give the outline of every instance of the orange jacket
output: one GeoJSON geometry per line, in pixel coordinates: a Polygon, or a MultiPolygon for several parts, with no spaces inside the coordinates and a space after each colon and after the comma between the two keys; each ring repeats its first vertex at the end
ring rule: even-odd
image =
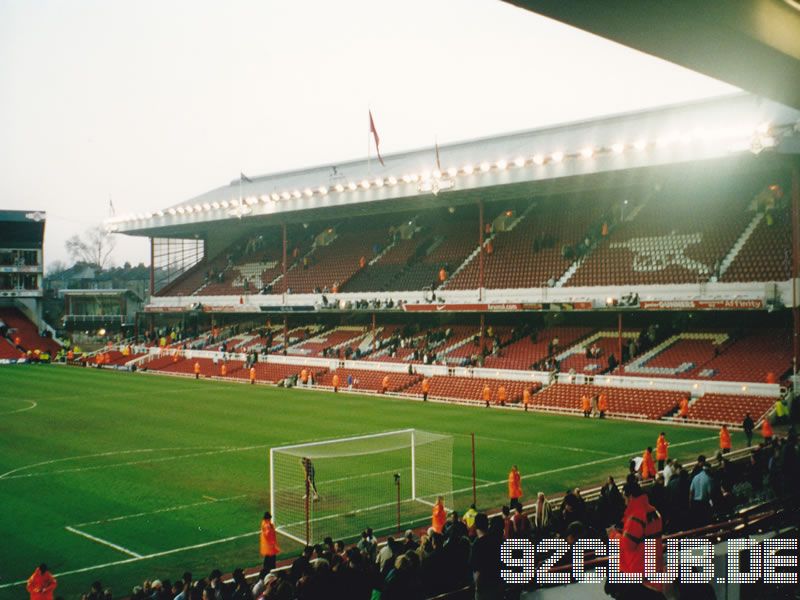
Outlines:
{"type": "Polygon", "coordinates": [[[442,533],[446,522],[446,511],[444,506],[442,502],[437,501],[433,507],[432,516],[432,528],[438,533],[442,533]]]}
{"type": "Polygon", "coordinates": [[[197,362],[195,362],[194,365],[194,372],[195,374],[199,374],[201,369],[200,368],[200,364],[197,362]]]}
{"type": "Polygon", "coordinates": [[[656,460],[666,460],[668,456],[668,448],[669,444],[663,435],[659,435],[656,445],[656,460]]]}
{"type": "Polygon", "coordinates": [[[680,402],[680,408],[679,413],[681,417],[689,416],[688,415],[688,399],[684,398],[682,398],[680,402]]]}
{"type": "Polygon", "coordinates": [[[648,479],[653,478],[656,474],[656,469],[653,458],[652,453],[645,450],[643,456],[643,460],[641,464],[642,479],[648,479]]]}
{"type": "Polygon", "coordinates": [[[303,368],[300,373],[300,378],[303,384],[307,383],[308,379],[308,373],[307,369],[303,368]]]}
{"type": "MultiPolygon", "coordinates": [[[[609,534],[609,539],[619,539],[619,569],[621,573],[643,573],[645,557],[645,539],[652,538],[656,540],[656,551],[655,564],[657,572],[664,572],[664,560],[662,536],[662,520],[660,515],[650,503],[646,494],[642,493],[639,497],[630,497],[623,516],[624,531],[614,530],[609,534]]],[[[664,585],[647,582],[646,587],[660,591],[664,585]]]]}
{"type": "Polygon", "coordinates": [[[589,395],[583,395],[581,398],[581,410],[584,412],[589,412],[591,407],[590,400],[588,396],[589,395]]]}
{"type": "Polygon", "coordinates": [[[249,372],[249,377],[251,381],[254,381],[256,378],[256,371],[254,367],[251,367],[250,371],[249,372]]]}
{"type": "Polygon", "coordinates": [[[221,366],[220,371],[222,377],[226,376],[227,372],[227,368],[225,363],[224,362],[221,366]]]}
{"type": "Polygon", "coordinates": [[[382,383],[382,387],[384,391],[389,389],[389,376],[387,375],[383,378],[382,383]]]}
{"type": "Polygon", "coordinates": [[[773,431],[771,426],[766,418],[765,418],[763,422],[761,431],[762,435],[765,439],[773,437],[773,431]]]}
{"type": "Polygon", "coordinates": [[[608,410],[608,399],[606,393],[600,393],[598,400],[598,407],[597,405],[598,411],[606,413],[608,410]]]}
{"type": "Polygon", "coordinates": [[[482,391],[482,395],[483,401],[487,402],[491,400],[491,390],[489,386],[485,385],[482,391]]]}
{"type": "Polygon", "coordinates": [[[260,552],[261,556],[275,556],[281,552],[280,548],[277,542],[277,536],[275,527],[272,521],[267,519],[262,519],[260,535],[260,552]]]}
{"type": "Polygon", "coordinates": [[[519,471],[513,469],[509,472],[508,479],[508,486],[509,498],[522,498],[521,477],[519,471]]]}
{"type": "Polygon", "coordinates": [[[498,389],[497,392],[497,397],[496,399],[498,403],[504,403],[507,399],[507,393],[505,387],[501,385],[498,389]]]}
{"type": "Polygon", "coordinates": [[[422,381],[422,389],[423,393],[428,393],[430,389],[430,382],[428,378],[424,378],[422,381]]]}
{"type": "Polygon", "coordinates": [[[531,394],[529,389],[525,388],[523,392],[523,404],[527,405],[531,404],[531,394]]]}
{"type": "Polygon", "coordinates": [[[30,600],[52,600],[54,591],[57,586],[57,581],[48,570],[42,573],[38,567],[28,579],[26,588],[30,595],[30,600]]]}
{"type": "Polygon", "coordinates": [[[726,427],[722,427],[719,433],[719,443],[720,449],[726,450],[731,450],[731,437],[729,432],[726,427]]]}
{"type": "Polygon", "coordinates": [[[334,374],[332,378],[332,387],[337,388],[338,388],[339,384],[339,376],[335,374],[334,374]]]}

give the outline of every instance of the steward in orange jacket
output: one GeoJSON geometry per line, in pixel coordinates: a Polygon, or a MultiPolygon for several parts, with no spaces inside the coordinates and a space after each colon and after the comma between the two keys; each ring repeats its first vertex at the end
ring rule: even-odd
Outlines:
{"type": "Polygon", "coordinates": [[[334,392],[338,392],[339,382],[339,378],[338,374],[334,374],[332,378],[332,386],[334,390],[334,392]]]}
{"type": "Polygon", "coordinates": [[[510,501],[510,506],[515,506],[519,501],[523,494],[521,487],[521,477],[517,465],[513,465],[508,476],[508,490],[510,501]]]}
{"type": "Polygon", "coordinates": [[[488,407],[490,403],[491,399],[491,390],[488,384],[485,384],[485,385],[482,391],[482,398],[486,405],[486,407],[488,407]]]}
{"type": "Polygon", "coordinates": [[[531,394],[530,390],[526,387],[523,391],[523,400],[524,410],[528,412],[529,406],[531,403],[531,394]]]}
{"type": "Polygon", "coordinates": [[[431,526],[435,532],[442,533],[445,526],[447,517],[443,497],[439,496],[433,508],[432,515],[432,524],[431,526]]]}
{"type": "Polygon", "coordinates": [[[33,573],[27,581],[26,588],[30,596],[30,600],[53,600],[53,593],[57,586],[57,581],[48,570],[46,564],[42,563],[33,573]]]}
{"type": "Polygon", "coordinates": [[[196,380],[197,379],[199,379],[200,371],[200,366],[199,362],[195,362],[193,368],[196,380]]]}
{"type": "Polygon", "coordinates": [[[663,470],[666,461],[668,457],[668,448],[669,444],[666,440],[664,432],[661,432],[657,439],[656,448],[656,459],[658,462],[658,469],[659,471],[663,470]]]}
{"type": "Polygon", "coordinates": [[[507,398],[507,393],[505,387],[502,385],[500,385],[497,391],[495,403],[504,406],[506,402],[507,398]]]}
{"type": "Polygon", "coordinates": [[[685,397],[680,400],[679,409],[679,416],[685,420],[688,418],[688,413],[689,403],[688,398],[685,397]]]}
{"type": "MultiPolygon", "coordinates": [[[[664,572],[665,568],[662,535],[662,517],[649,502],[648,498],[637,482],[625,483],[623,491],[628,502],[623,517],[623,531],[613,530],[609,531],[609,539],[619,539],[619,572],[644,574],[645,558],[645,539],[656,539],[656,549],[655,566],[657,572],[664,572]]],[[[656,592],[661,592],[664,585],[647,582],[643,584],[613,584],[625,589],[625,598],[652,597],[645,590],[641,590],[642,585],[656,592]],[[636,587],[640,588],[641,594],[636,593],[636,587]]]]}
{"type": "Polygon", "coordinates": [[[761,432],[765,442],[770,442],[773,436],[773,430],[766,417],[763,420],[761,432]]]}
{"type": "Polygon", "coordinates": [[[650,446],[645,451],[643,455],[643,459],[641,465],[642,480],[654,478],[656,474],[656,468],[653,460],[652,449],[650,446]]]}
{"type": "Polygon", "coordinates": [[[300,379],[301,383],[305,386],[308,382],[308,372],[306,368],[303,368],[300,373],[300,379]]]}
{"type": "Polygon", "coordinates": [[[249,376],[250,382],[251,384],[255,384],[256,378],[256,372],[255,367],[251,367],[249,371],[249,376]]]}
{"type": "Polygon", "coordinates": [[[719,434],[719,442],[720,448],[723,454],[730,452],[732,446],[730,433],[726,425],[722,425],[719,434]]]}
{"type": "Polygon", "coordinates": [[[262,573],[266,574],[276,567],[276,557],[281,551],[277,541],[276,529],[272,521],[272,517],[269,512],[265,512],[261,523],[260,534],[260,553],[264,560],[262,573]]]}
{"type": "Polygon", "coordinates": [[[591,414],[591,406],[589,396],[585,393],[581,398],[581,409],[585,418],[589,418],[591,414]]]}
{"type": "Polygon", "coordinates": [[[389,376],[387,375],[383,377],[382,384],[382,393],[386,394],[389,388],[389,376]]]}
{"type": "Polygon", "coordinates": [[[608,398],[606,393],[602,392],[599,396],[597,407],[599,414],[599,418],[604,418],[609,409],[608,398]]]}
{"type": "Polygon", "coordinates": [[[427,401],[430,388],[430,382],[428,378],[426,377],[427,378],[423,378],[421,386],[422,387],[423,401],[427,401]]]}
{"type": "Polygon", "coordinates": [[[220,370],[220,374],[223,378],[224,377],[227,375],[227,367],[225,363],[223,362],[221,365],[220,370]]]}

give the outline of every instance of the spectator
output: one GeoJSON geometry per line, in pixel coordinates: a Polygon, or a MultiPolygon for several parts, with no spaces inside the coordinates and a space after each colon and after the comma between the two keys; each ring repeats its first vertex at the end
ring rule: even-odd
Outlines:
{"type": "Polygon", "coordinates": [[[57,586],[57,581],[49,571],[46,564],[42,562],[29,578],[27,582],[26,588],[30,596],[30,600],[53,600],[53,593],[57,586]]]}
{"type": "Polygon", "coordinates": [[[711,514],[710,510],[711,508],[710,504],[712,492],[712,480],[710,474],[710,466],[704,463],[700,471],[692,478],[690,486],[691,515],[692,525],[697,526],[707,523],[710,519],[711,514]]]}
{"type": "Polygon", "coordinates": [[[755,426],[755,424],[752,418],[747,412],[743,421],[742,425],[745,435],[747,439],[747,445],[748,447],[752,446],[752,437],[755,426]]]}
{"type": "Polygon", "coordinates": [[[470,557],[470,566],[473,572],[473,577],[475,588],[475,600],[500,600],[502,592],[502,584],[500,576],[500,548],[502,541],[499,536],[489,532],[489,521],[487,515],[480,512],[476,517],[475,525],[476,529],[476,538],[472,545],[470,557]]]}

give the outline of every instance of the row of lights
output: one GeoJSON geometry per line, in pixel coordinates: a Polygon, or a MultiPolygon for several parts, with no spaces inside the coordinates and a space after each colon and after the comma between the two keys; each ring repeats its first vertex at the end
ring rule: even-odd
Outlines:
{"type": "Polygon", "coordinates": [[[537,153],[530,157],[518,156],[512,160],[502,159],[492,162],[484,161],[477,164],[468,164],[459,168],[451,167],[445,170],[436,169],[397,177],[393,176],[364,179],[358,182],[338,183],[332,186],[307,187],[302,190],[297,189],[246,197],[241,200],[235,199],[186,205],[159,211],[123,217],[118,222],[144,220],[167,215],[180,215],[232,209],[241,211],[245,206],[251,206],[261,203],[284,201],[318,196],[323,197],[332,192],[342,193],[396,185],[400,183],[411,184],[441,179],[446,176],[451,179],[460,175],[471,176],[477,173],[486,174],[493,170],[500,171],[534,165],[558,164],[568,159],[589,159],[605,155],[620,155],[627,151],[642,152],[650,148],[664,149],[672,146],[689,144],[696,142],[707,143],[737,139],[750,139],[757,134],[763,140],[775,142],[770,135],[770,123],[763,123],[756,127],[729,127],[712,130],[699,128],[690,131],[668,133],[651,141],[640,139],[630,143],[618,142],[606,147],[585,146],[575,153],[556,151],[549,153],[537,153]]]}

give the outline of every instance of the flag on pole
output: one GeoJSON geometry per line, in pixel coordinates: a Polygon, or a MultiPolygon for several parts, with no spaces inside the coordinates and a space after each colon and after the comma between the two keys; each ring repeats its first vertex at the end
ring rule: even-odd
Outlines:
{"type": "Polygon", "coordinates": [[[442,171],[440,160],[438,144],[438,141],[435,141],[435,154],[437,170],[440,172],[442,171]]]}
{"type": "Polygon", "coordinates": [[[369,109],[369,119],[370,131],[374,138],[376,149],[377,157],[381,165],[385,166],[384,162],[380,154],[379,145],[379,136],[374,123],[373,117],[369,109]]]}
{"type": "Polygon", "coordinates": [[[246,182],[248,183],[252,183],[252,180],[245,175],[244,173],[240,172],[240,181],[246,182]]]}

